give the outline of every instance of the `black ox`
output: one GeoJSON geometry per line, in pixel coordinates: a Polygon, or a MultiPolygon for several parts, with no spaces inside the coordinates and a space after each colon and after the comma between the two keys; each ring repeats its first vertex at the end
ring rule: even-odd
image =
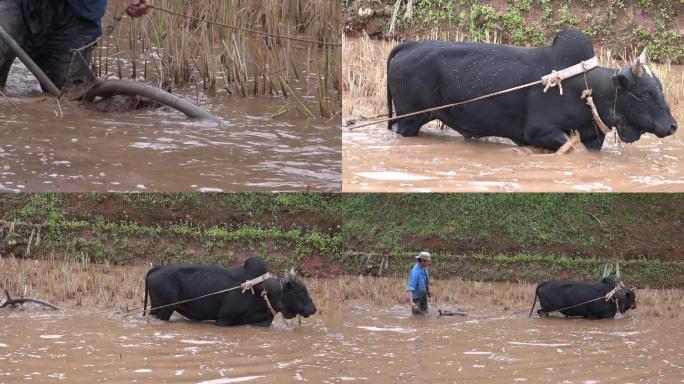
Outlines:
{"type": "Polygon", "coordinates": [[[592,283],[586,283],[567,280],[555,280],[542,282],[536,288],[534,301],[530,313],[531,317],[538,296],[541,307],[537,312],[542,317],[559,310],[564,316],[581,317],[592,319],[613,318],[617,312],[624,313],[630,309],[636,309],[636,297],[633,289],[623,287],[616,290],[607,301],[604,297],[616,287],[615,281],[609,277],[605,277],[600,282],[592,283]]]}
{"type": "Polygon", "coordinates": [[[149,294],[152,309],[150,314],[162,320],[168,321],[174,310],[192,321],[214,320],[216,324],[222,326],[251,324],[268,326],[273,322],[274,317],[262,295],[265,289],[267,298],[275,311],[283,314],[287,320],[299,315],[308,317],[316,313],[316,308],[309,295],[306,286],[300,281],[292,276],[271,278],[253,286],[254,294],[249,289],[243,293],[241,288],[184,303],[172,304],[190,299],[239,286],[247,280],[254,279],[268,272],[267,266],[261,259],[253,257],[245,261],[243,266],[228,269],[209,265],[171,265],[154,267],[148,271],[145,282],[145,291],[144,308],[147,309],[147,299],[149,294]]]}
{"type": "MultiPolygon", "coordinates": [[[[600,150],[606,134],[596,128],[590,109],[580,97],[583,90],[587,87],[593,90],[593,98],[600,117],[608,127],[616,127],[620,139],[631,144],[647,132],[662,138],[676,133],[677,125],[664,98],[661,83],[645,64],[646,58],[644,53],[632,66],[619,69],[597,67],[587,72],[586,77],[581,74],[562,81],[563,96],[556,87],[544,93],[542,84],[464,105],[391,121],[387,126],[403,136],[416,136],[423,125],[436,119],[468,138],[492,136],[509,138],[518,145],[530,145],[556,151],[567,142],[572,131],[577,131],[584,145],[589,149],[600,150]]],[[[410,41],[399,44],[390,52],[387,63],[387,97],[389,116],[393,115],[393,103],[397,116],[470,99],[539,80],[554,70],[561,70],[592,58],[594,54],[592,43],[582,32],[567,29],[556,36],[551,47],[527,48],[504,45],[431,41],[420,42],[410,41]]]]}

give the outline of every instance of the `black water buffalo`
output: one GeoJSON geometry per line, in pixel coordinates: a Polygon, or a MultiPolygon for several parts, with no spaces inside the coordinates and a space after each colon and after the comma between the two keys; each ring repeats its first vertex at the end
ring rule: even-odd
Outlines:
{"type": "MultiPolygon", "coordinates": [[[[261,294],[264,290],[274,310],[283,314],[288,320],[298,315],[308,317],[316,312],[316,308],[309,295],[305,285],[295,277],[279,277],[268,279],[253,287],[254,293],[237,289],[204,298],[157,309],[152,309],[149,313],[166,322],[175,310],[192,321],[214,320],[216,324],[221,326],[250,324],[255,325],[270,325],[274,318],[261,294]]],[[[148,271],[145,282],[145,295],[144,306],[147,307],[147,296],[149,295],[151,307],[154,308],[239,286],[247,280],[256,278],[268,272],[267,267],[261,259],[253,257],[245,261],[243,267],[227,268],[204,265],[171,265],[154,267],[148,271]]]]}
{"type": "MultiPolygon", "coordinates": [[[[635,142],[645,131],[662,138],[674,134],[677,125],[664,98],[661,83],[644,63],[638,60],[630,67],[615,69],[597,67],[587,72],[586,77],[579,75],[562,81],[563,96],[556,87],[544,93],[542,84],[464,105],[391,121],[387,126],[403,136],[416,136],[423,124],[436,119],[469,138],[492,136],[509,138],[518,145],[531,145],[556,151],[567,142],[570,131],[577,131],[586,148],[600,150],[606,135],[595,126],[590,109],[580,97],[587,84],[593,91],[593,98],[600,117],[608,127],[616,127],[619,137],[626,142],[635,142]]],[[[551,47],[527,48],[504,45],[431,41],[420,42],[410,41],[399,44],[390,52],[387,63],[387,96],[389,116],[393,115],[393,103],[398,115],[405,114],[469,99],[536,81],[555,70],[561,70],[592,58],[594,54],[592,43],[582,32],[567,29],[556,36],[551,47]]]]}
{"type": "Polygon", "coordinates": [[[535,296],[530,315],[531,316],[538,296],[541,307],[537,312],[542,317],[557,310],[566,316],[575,316],[593,319],[613,318],[617,312],[623,313],[630,309],[636,309],[636,298],[634,290],[630,288],[618,288],[608,301],[603,297],[616,287],[615,281],[609,277],[605,277],[598,283],[586,283],[567,280],[555,280],[542,282],[536,288],[535,296]]]}

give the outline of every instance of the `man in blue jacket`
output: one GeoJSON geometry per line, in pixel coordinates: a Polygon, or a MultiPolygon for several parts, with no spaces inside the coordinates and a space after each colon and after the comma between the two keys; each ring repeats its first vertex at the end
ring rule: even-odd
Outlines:
{"type": "MultiPolygon", "coordinates": [[[[17,42],[55,84],[59,88],[75,85],[86,80],[85,75],[79,73],[79,65],[71,65],[75,50],[81,48],[94,41],[101,35],[101,19],[104,15],[107,7],[107,0],[0,0],[0,24],[17,42]],[[68,79],[71,84],[66,84],[68,79]]],[[[4,43],[0,42],[0,89],[4,88],[10,68],[16,57],[4,43]]],[[[151,0],[119,0],[124,2],[130,17],[140,17],[148,11],[151,0]]],[[[81,51],[86,63],[91,62],[92,46],[81,51]]]]}
{"type": "Polygon", "coordinates": [[[412,314],[425,314],[428,309],[428,303],[427,299],[430,294],[429,287],[429,274],[428,267],[431,262],[431,257],[430,253],[424,251],[415,257],[416,263],[412,269],[409,276],[409,280],[407,288],[407,295],[408,303],[412,310],[412,314]]]}

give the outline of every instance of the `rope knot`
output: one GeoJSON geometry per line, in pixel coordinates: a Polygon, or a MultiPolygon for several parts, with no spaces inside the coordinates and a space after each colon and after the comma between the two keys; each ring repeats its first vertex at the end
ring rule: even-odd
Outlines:
{"type": "Polygon", "coordinates": [[[244,293],[249,290],[253,295],[254,293],[253,284],[252,280],[248,280],[241,284],[242,292],[243,293],[244,293]]]}
{"type": "Polygon", "coordinates": [[[618,290],[618,287],[616,286],[604,296],[605,300],[606,301],[610,301],[618,290]]]}
{"type": "Polygon", "coordinates": [[[563,95],[562,78],[559,73],[555,70],[552,70],[551,74],[549,76],[546,80],[545,83],[545,87],[543,91],[545,94],[550,88],[558,86],[561,97],[563,95]]]}

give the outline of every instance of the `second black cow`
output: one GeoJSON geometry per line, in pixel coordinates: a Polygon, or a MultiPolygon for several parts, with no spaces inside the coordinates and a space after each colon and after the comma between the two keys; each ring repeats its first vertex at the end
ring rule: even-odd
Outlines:
{"type": "Polygon", "coordinates": [[[567,280],[555,280],[542,282],[536,288],[534,301],[530,313],[531,317],[538,296],[541,307],[537,312],[542,317],[557,311],[569,317],[583,317],[589,319],[598,319],[613,318],[617,312],[624,313],[630,309],[636,309],[636,295],[632,288],[619,287],[606,299],[606,295],[616,288],[616,283],[611,277],[605,277],[600,282],[592,283],[579,282],[567,280]]]}

